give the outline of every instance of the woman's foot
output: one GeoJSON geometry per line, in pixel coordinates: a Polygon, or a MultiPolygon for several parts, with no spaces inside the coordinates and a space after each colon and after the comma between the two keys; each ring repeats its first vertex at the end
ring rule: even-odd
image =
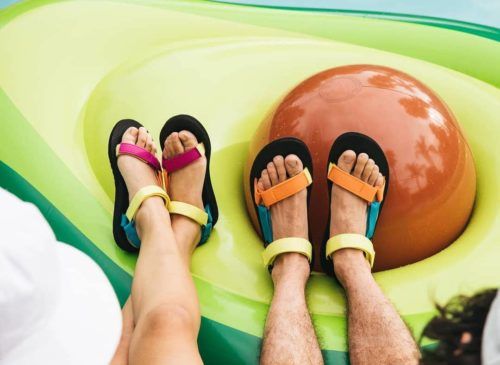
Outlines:
{"type": "MultiPolygon", "coordinates": [[[[307,188],[271,206],[270,211],[272,219],[273,240],[289,237],[298,237],[308,239],[307,193],[307,188]]],[[[300,173],[303,169],[303,165],[301,160],[297,156],[292,154],[283,159],[283,156],[275,156],[272,162],[268,163],[267,168],[262,171],[258,184],[259,190],[266,190],[300,173]]],[[[310,269],[308,259],[303,255],[296,253],[285,253],[278,256],[273,264],[272,277],[275,282],[283,276],[290,277],[297,277],[305,283],[309,277],[310,269]]]]}
{"type": "MultiPolygon", "coordinates": [[[[156,172],[148,165],[137,158],[127,155],[120,155],[117,160],[117,164],[121,174],[126,184],[130,200],[134,197],[138,190],[149,185],[158,185],[156,172]]],[[[144,127],[136,128],[130,126],[123,135],[122,142],[134,144],[145,149],[153,154],[156,154],[156,147],[151,136],[144,127]]],[[[164,202],[160,197],[152,197],[145,200],[137,212],[135,219],[137,226],[139,236],[141,236],[141,228],[149,221],[151,216],[156,216],[151,211],[157,209],[167,215],[164,202]]]]}
{"type": "MultiPolygon", "coordinates": [[[[183,168],[169,174],[168,191],[171,200],[178,201],[193,205],[203,210],[204,209],[202,195],[207,162],[206,156],[203,156],[183,168]]],[[[199,224],[189,218],[179,215],[172,215],[172,224],[177,242],[189,257],[192,252],[200,240],[201,230],[199,224]]],[[[167,137],[164,144],[163,157],[168,159],[197,147],[198,142],[195,136],[189,131],[181,131],[179,132],[174,132],[167,137]]]]}
{"type": "MultiPolygon", "coordinates": [[[[331,208],[330,237],[340,234],[347,233],[353,233],[365,235],[366,231],[367,207],[367,202],[339,186],[333,184],[331,198],[331,208]]],[[[346,150],[339,158],[337,165],[339,168],[366,182],[370,185],[379,187],[383,185],[384,181],[384,176],[379,172],[379,168],[374,162],[366,153],[362,153],[357,156],[352,150],[346,150]]],[[[361,251],[354,249],[342,249],[332,255],[336,277],[343,283],[346,276],[350,270],[356,270],[360,267],[370,269],[361,251]]]]}

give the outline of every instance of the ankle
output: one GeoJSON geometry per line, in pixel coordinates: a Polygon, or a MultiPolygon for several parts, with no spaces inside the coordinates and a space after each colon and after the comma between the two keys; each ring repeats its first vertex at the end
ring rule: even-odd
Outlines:
{"type": "Polygon", "coordinates": [[[372,277],[371,269],[362,251],[355,249],[341,249],[333,254],[332,257],[335,273],[337,278],[346,289],[349,286],[354,282],[358,281],[358,279],[366,277],[372,277]]]}
{"type": "Polygon", "coordinates": [[[189,218],[179,215],[173,215],[171,219],[176,241],[180,251],[189,261],[201,237],[201,232],[200,225],[189,218]]]}
{"type": "Polygon", "coordinates": [[[293,282],[305,286],[310,274],[310,265],[308,260],[304,255],[297,253],[283,253],[276,258],[271,273],[274,284],[277,286],[287,282],[293,282]]]}
{"type": "Polygon", "coordinates": [[[147,199],[142,203],[136,214],[135,219],[136,225],[139,231],[147,231],[152,228],[161,226],[167,223],[170,224],[170,220],[168,212],[166,209],[164,200],[162,198],[154,196],[147,199]]]}

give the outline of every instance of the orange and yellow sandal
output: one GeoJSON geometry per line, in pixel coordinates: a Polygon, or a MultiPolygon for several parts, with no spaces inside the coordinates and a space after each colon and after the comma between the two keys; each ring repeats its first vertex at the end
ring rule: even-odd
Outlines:
{"type": "MultiPolygon", "coordinates": [[[[329,226],[327,227],[325,235],[325,243],[322,248],[322,265],[325,272],[330,275],[334,275],[333,265],[331,263],[331,255],[338,250],[346,248],[352,248],[362,250],[371,267],[373,267],[375,256],[375,251],[371,239],[374,235],[379,216],[385,202],[384,198],[388,192],[389,180],[389,167],[387,159],[381,147],[374,140],[367,136],[356,132],[348,132],[338,137],[333,144],[329,154],[328,173],[328,190],[331,198],[331,192],[332,184],[336,184],[346,190],[366,201],[368,205],[367,214],[367,222],[365,235],[347,233],[334,236],[329,238],[329,226]],[[373,186],[355,177],[349,173],[339,168],[336,163],[341,155],[345,150],[352,150],[358,155],[364,152],[378,165],[380,172],[384,175],[385,179],[384,185],[379,188],[373,186]]],[[[328,223],[331,221],[329,216],[328,223]]]]}
{"type": "Polygon", "coordinates": [[[310,263],[312,263],[312,244],[306,239],[298,237],[289,237],[276,240],[273,239],[272,224],[271,216],[269,208],[273,205],[293,195],[306,188],[308,189],[308,203],[309,205],[310,192],[312,181],[312,161],[310,153],[306,145],[301,141],[295,138],[288,137],[273,141],[264,147],[255,158],[250,174],[250,181],[251,193],[254,198],[254,207],[259,223],[259,229],[264,242],[265,249],[262,254],[265,267],[271,269],[277,256],[283,253],[292,252],[299,253],[307,257],[310,263]],[[304,165],[304,170],[300,173],[262,192],[258,187],[257,183],[262,171],[273,158],[278,155],[285,157],[290,154],[297,155],[304,165]]]}

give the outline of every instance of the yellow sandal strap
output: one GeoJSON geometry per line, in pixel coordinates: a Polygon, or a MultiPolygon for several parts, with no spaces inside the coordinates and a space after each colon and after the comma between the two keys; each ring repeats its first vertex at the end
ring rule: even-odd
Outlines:
{"type": "Polygon", "coordinates": [[[312,245],[307,239],[295,237],[285,238],[276,240],[269,244],[266,248],[262,254],[263,260],[265,266],[272,266],[277,256],[283,253],[292,252],[299,253],[307,257],[310,263],[312,259],[312,245]]]}
{"type": "Polygon", "coordinates": [[[375,257],[375,253],[374,248],[372,243],[366,236],[359,234],[340,234],[330,238],[327,242],[326,247],[326,258],[331,260],[331,255],[335,252],[342,249],[348,248],[357,249],[363,251],[365,256],[371,267],[373,267],[375,257]]]}
{"type": "Polygon", "coordinates": [[[208,214],[203,210],[193,205],[178,201],[170,201],[167,207],[168,211],[172,214],[176,214],[184,216],[189,218],[196,222],[202,226],[206,225],[208,221],[208,214]]]}
{"type": "Polygon", "coordinates": [[[141,205],[147,198],[155,196],[160,196],[165,202],[166,207],[170,201],[170,199],[166,192],[160,187],[155,185],[150,185],[142,188],[136,193],[132,199],[126,212],[126,216],[130,222],[132,221],[141,205]]]}

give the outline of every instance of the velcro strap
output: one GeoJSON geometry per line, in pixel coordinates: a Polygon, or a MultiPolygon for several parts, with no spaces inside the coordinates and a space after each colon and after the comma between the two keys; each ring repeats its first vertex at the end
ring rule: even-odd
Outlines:
{"type": "Polygon", "coordinates": [[[283,253],[287,253],[292,252],[301,254],[307,257],[310,263],[312,259],[312,245],[307,239],[295,237],[288,237],[290,238],[285,238],[274,241],[268,245],[262,254],[263,260],[265,266],[272,266],[277,256],[283,253]]]}
{"type": "Polygon", "coordinates": [[[262,192],[258,187],[256,178],[254,182],[254,196],[255,202],[258,206],[262,202],[268,208],[272,205],[289,197],[308,187],[312,182],[312,178],[308,169],[306,167],[302,172],[262,192]]]}
{"type": "Polygon", "coordinates": [[[347,248],[356,249],[363,251],[365,256],[371,267],[373,267],[375,257],[375,253],[372,242],[366,237],[360,234],[341,234],[334,236],[327,241],[326,248],[326,258],[331,260],[331,255],[335,252],[339,250],[347,248]]]}
{"type": "Polygon", "coordinates": [[[384,198],[383,196],[385,184],[379,188],[373,186],[365,182],[345,171],[341,169],[334,163],[330,163],[329,167],[328,178],[331,181],[335,184],[345,189],[371,204],[377,197],[377,201],[381,202],[384,198]]]}
{"type": "Polygon", "coordinates": [[[176,214],[184,216],[189,218],[196,222],[202,226],[206,225],[208,221],[208,214],[203,210],[193,205],[178,201],[170,201],[167,207],[168,211],[172,214],[176,214]]]}
{"type": "Polygon", "coordinates": [[[203,143],[199,143],[196,147],[181,154],[172,157],[167,159],[163,158],[162,161],[163,168],[170,173],[178,170],[190,164],[204,155],[205,155],[205,148],[203,143]]]}
{"type": "Polygon", "coordinates": [[[132,199],[126,212],[126,216],[129,221],[133,220],[138,210],[141,205],[147,198],[155,196],[159,196],[165,201],[165,205],[168,206],[170,199],[166,192],[158,186],[154,185],[150,185],[142,188],[136,193],[132,199]]]}
{"type": "Polygon", "coordinates": [[[156,171],[160,170],[160,164],[158,160],[155,155],[145,149],[134,144],[122,142],[116,148],[116,156],[124,155],[128,155],[136,158],[146,163],[150,166],[156,171]]]}

